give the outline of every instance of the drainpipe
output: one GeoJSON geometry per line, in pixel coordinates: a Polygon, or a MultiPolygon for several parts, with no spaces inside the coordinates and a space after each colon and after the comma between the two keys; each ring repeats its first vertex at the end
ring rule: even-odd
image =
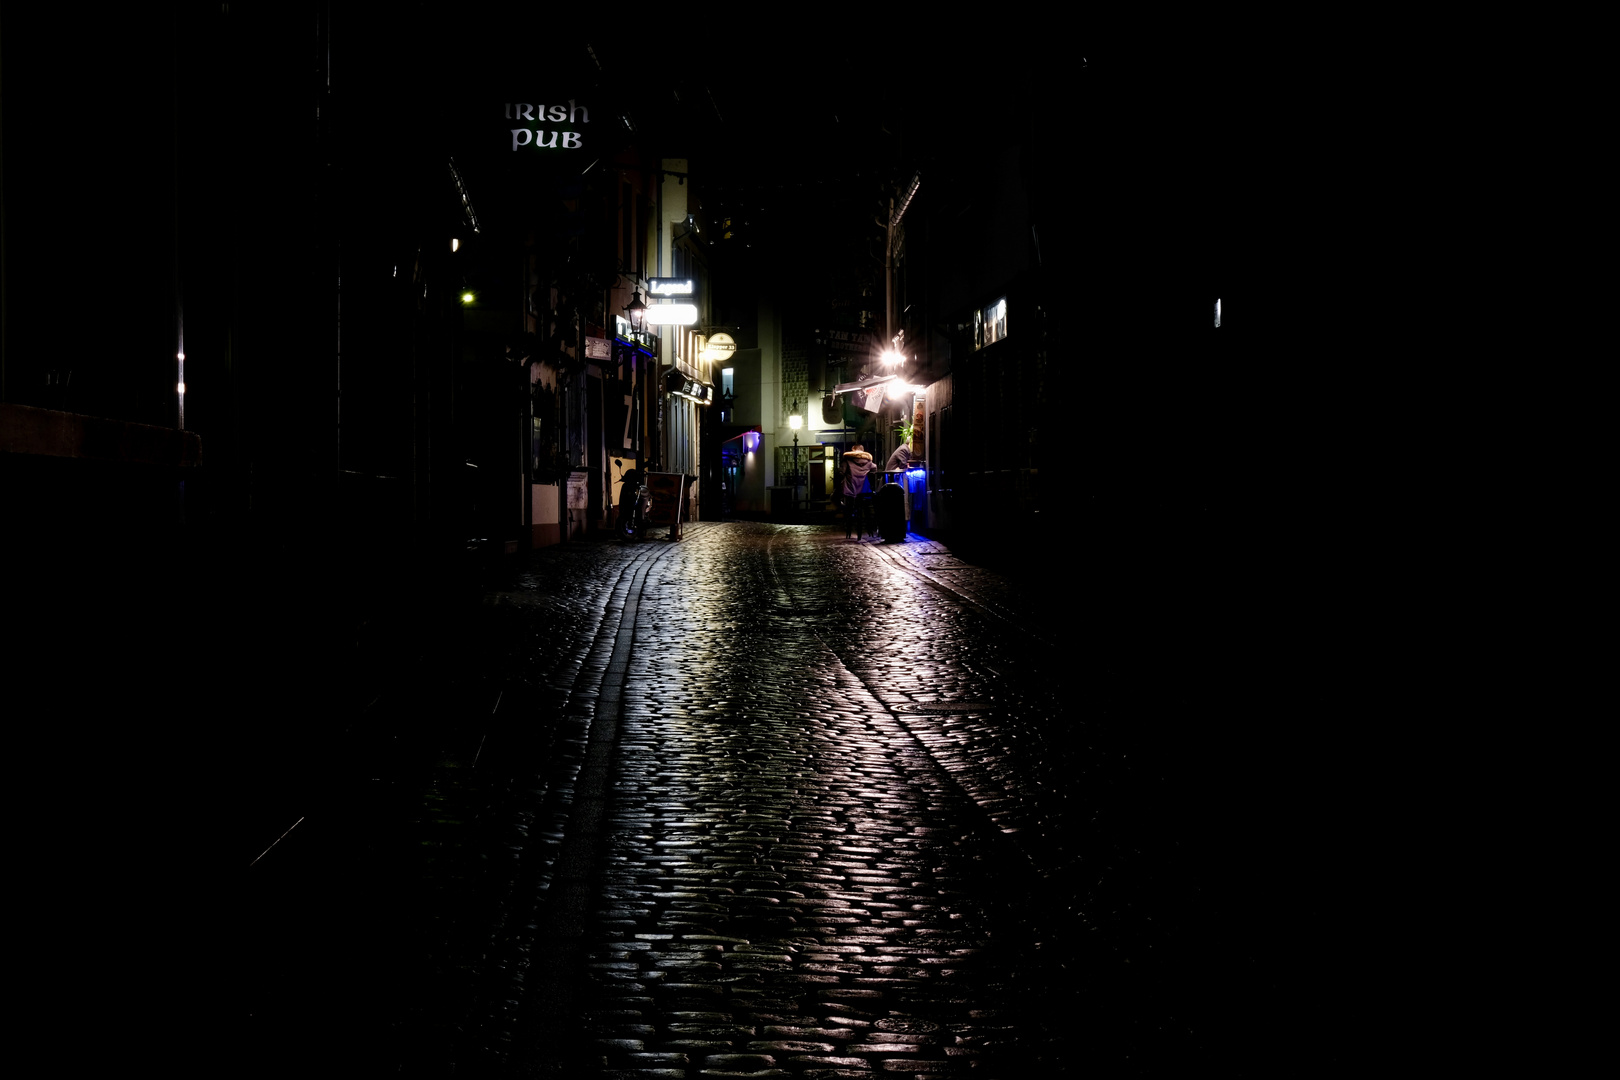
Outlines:
{"type": "MultiPolygon", "coordinates": [[[[663,345],[663,335],[660,329],[658,349],[654,353],[652,392],[655,411],[654,418],[655,425],[654,452],[659,471],[663,471],[663,438],[664,404],[662,386],[661,356],[663,345]]],[[[656,173],[656,264],[658,277],[665,277],[663,262],[663,238],[664,222],[662,193],[665,176],[661,161],[656,173]]]]}
{"type": "Polygon", "coordinates": [[[885,270],[885,298],[884,351],[893,347],[893,256],[896,219],[894,211],[894,201],[892,196],[889,203],[889,212],[886,223],[886,240],[884,266],[885,270]]]}

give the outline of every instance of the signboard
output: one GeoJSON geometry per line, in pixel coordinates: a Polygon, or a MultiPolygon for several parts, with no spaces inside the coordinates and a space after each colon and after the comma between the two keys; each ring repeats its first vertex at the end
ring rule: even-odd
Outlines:
{"type": "Polygon", "coordinates": [[[708,338],[699,355],[700,359],[706,359],[716,362],[722,362],[730,358],[736,349],[735,341],[729,334],[721,332],[708,338]]]}
{"type": "Polygon", "coordinates": [[[646,324],[650,326],[659,325],[673,325],[686,326],[696,324],[698,317],[698,310],[696,306],[688,303],[664,302],[647,305],[646,310],[646,324]]]}
{"type": "Polygon", "coordinates": [[[695,280],[688,278],[655,278],[648,278],[648,292],[651,297],[669,297],[678,296],[689,297],[695,295],[695,280]]]}
{"type": "Polygon", "coordinates": [[[590,108],[569,97],[565,102],[506,102],[504,114],[512,152],[532,153],[548,150],[579,150],[585,148],[586,125],[590,123],[590,108]]]}
{"type": "Polygon", "coordinates": [[[822,330],[815,333],[815,343],[833,352],[856,354],[863,357],[871,355],[875,348],[875,337],[871,331],[822,330]]]}
{"type": "Polygon", "coordinates": [[[671,370],[665,374],[665,388],[666,392],[686,397],[700,404],[707,405],[712,401],[712,388],[698,380],[676,370],[671,370]]]}
{"type": "Polygon", "coordinates": [[[641,408],[641,386],[651,357],[626,344],[616,346],[614,366],[603,388],[604,430],[605,445],[616,455],[623,453],[633,455],[639,451],[642,425],[641,408]]]}
{"type": "Polygon", "coordinates": [[[650,523],[668,525],[676,529],[685,509],[685,478],[684,474],[651,472],[648,476],[648,486],[651,496],[651,506],[648,517],[650,523]]]}
{"type": "Polygon", "coordinates": [[[854,391],[849,395],[850,401],[854,408],[862,411],[874,413],[880,411],[883,405],[888,387],[885,383],[854,391]]]}
{"type": "Polygon", "coordinates": [[[588,491],[587,482],[589,474],[582,470],[572,470],[567,480],[567,509],[588,509],[588,491]]]}
{"type": "Polygon", "coordinates": [[[648,331],[633,331],[629,322],[621,316],[615,315],[615,334],[621,341],[634,343],[646,349],[650,352],[658,349],[658,341],[657,336],[648,331]]]}
{"type": "Polygon", "coordinates": [[[611,345],[608,339],[589,336],[585,337],[585,355],[588,360],[606,360],[611,358],[611,345]]]}

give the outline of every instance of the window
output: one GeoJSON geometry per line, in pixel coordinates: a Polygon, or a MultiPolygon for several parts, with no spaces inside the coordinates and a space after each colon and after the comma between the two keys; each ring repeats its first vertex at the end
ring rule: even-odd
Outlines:
{"type": "Polygon", "coordinates": [[[997,342],[1007,337],[1007,308],[1005,296],[974,313],[974,336],[975,350],[997,342]]]}

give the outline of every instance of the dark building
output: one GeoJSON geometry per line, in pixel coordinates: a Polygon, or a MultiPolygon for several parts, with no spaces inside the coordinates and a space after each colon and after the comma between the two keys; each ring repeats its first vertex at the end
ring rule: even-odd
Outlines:
{"type": "MultiPolygon", "coordinates": [[[[145,840],[110,843],[98,870],[138,885],[130,909],[152,941],[244,943],[240,898],[217,900],[376,731],[334,718],[364,714],[344,673],[358,649],[423,647],[390,627],[431,625],[445,597],[476,589],[481,571],[509,551],[562,539],[609,521],[614,451],[649,456],[674,345],[620,331],[616,318],[657,268],[659,192],[675,109],[633,77],[635,53],[607,51],[537,15],[415,7],[226,5],[98,12],[6,7],[0,22],[0,531],[5,582],[7,713],[26,727],[22,753],[60,763],[22,796],[53,801],[80,791],[36,837],[40,865],[59,865],[62,838],[102,831],[117,817],[165,823],[145,840]],[[509,115],[509,108],[544,105],[545,124],[509,115]]],[[[197,970],[183,983],[214,987],[175,1004],[222,1039],[232,1033],[212,1017],[221,978],[197,970]]],[[[62,916],[94,895],[87,873],[65,867],[62,916]]],[[[678,357],[695,374],[689,338],[678,357]]]]}
{"type": "MultiPolygon", "coordinates": [[[[722,461],[702,391],[721,388],[699,332],[734,327],[758,374],[749,426],[801,403],[813,417],[827,388],[872,368],[877,335],[903,334],[910,382],[926,387],[913,446],[927,462],[924,527],[997,534],[1066,513],[1100,523],[1077,554],[1110,572],[1126,556],[1153,581],[1148,600],[1120,589],[1109,608],[1146,641],[1160,600],[1196,611],[1175,634],[1224,633],[1213,612],[1237,607],[1288,627],[1302,601],[1248,584],[1309,565],[1331,514],[1284,515],[1301,490],[1332,490],[1309,432],[1331,411],[1331,380],[1278,345],[1240,355],[1229,344],[1262,336],[1257,269],[1279,248],[1252,241],[1260,169],[1235,170],[1258,137],[1227,125],[1203,69],[1086,64],[1069,43],[1030,50],[917,52],[880,70],[839,31],[811,44],[791,116],[757,82],[794,78],[785,54],[728,52],[730,95],[649,71],[648,57],[686,51],[598,15],[600,39],[549,13],[426,5],[388,10],[340,4],[178,6],[165,12],[8,6],[0,20],[0,513],[6,583],[8,714],[24,731],[19,760],[41,764],[22,804],[47,808],[24,861],[61,868],[74,942],[98,936],[109,881],[142,931],[120,971],[172,972],[174,940],[244,941],[232,887],[246,862],[349,765],[344,755],[376,733],[343,678],[345,660],[410,604],[433,616],[438,593],[471,587],[507,554],[608,524],[624,463],[701,475],[697,497],[711,497],[722,461]],[[650,335],[621,321],[652,279],[690,275],[715,286],[696,327],[650,335]],[[780,290],[780,321],[759,317],[768,288],[780,290]],[[857,351],[825,349],[814,331],[839,332],[857,351]]],[[[179,1013],[207,1032],[218,973],[196,958],[179,1013]]],[[[916,408],[856,419],[894,448],[893,421],[917,418],[916,408]]],[[[65,994],[92,963],[70,955],[56,964],[65,994]]],[[[1208,655],[1200,674],[1226,678],[1228,656],[1208,655]]],[[[792,437],[772,427],[773,470],[792,437]]]]}

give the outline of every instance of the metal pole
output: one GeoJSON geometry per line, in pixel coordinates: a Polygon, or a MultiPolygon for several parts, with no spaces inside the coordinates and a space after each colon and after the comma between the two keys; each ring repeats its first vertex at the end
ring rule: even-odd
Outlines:
{"type": "Polygon", "coordinates": [[[893,259],[895,220],[893,197],[891,197],[886,229],[885,265],[885,285],[886,289],[884,350],[893,346],[893,259]]]}
{"type": "MultiPolygon", "coordinates": [[[[662,387],[662,355],[664,339],[660,331],[659,336],[659,346],[654,355],[654,372],[653,389],[655,413],[655,459],[661,471],[663,470],[663,441],[664,403],[662,387]]],[[[665,276],[663,260],[664,253],[663,236],[664,223],[662,207],[662,191],[665,175],[662,169],[661,164],[656,173],[657,180],[656,203],[656,264],[659,278],[665,276]]]]}

